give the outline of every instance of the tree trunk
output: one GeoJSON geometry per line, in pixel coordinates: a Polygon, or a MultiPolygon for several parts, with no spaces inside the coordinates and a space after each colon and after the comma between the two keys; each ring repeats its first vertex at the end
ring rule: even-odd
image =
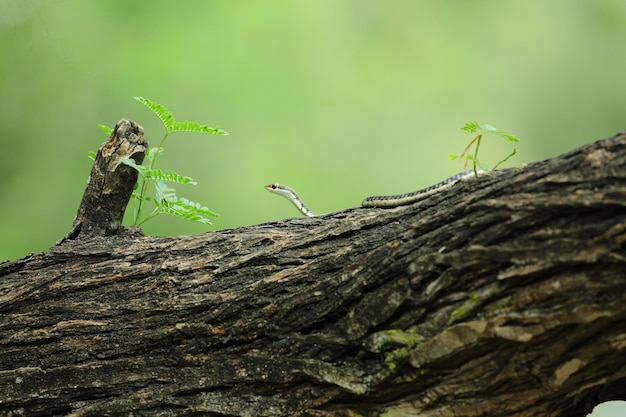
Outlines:
{"type": "Polygon", "coordinates": [[[0,265],[0,413],[15,416],[433,416],[585,416],[597,403],[626,396],[626,133],[548,160],[465,180],[416,204],[392,209],[352,209],[313,218],[302,218],[177,238],[113,234],[105,226],[101,236],[70,235],[63,243],[37,255],[0,265]]]}

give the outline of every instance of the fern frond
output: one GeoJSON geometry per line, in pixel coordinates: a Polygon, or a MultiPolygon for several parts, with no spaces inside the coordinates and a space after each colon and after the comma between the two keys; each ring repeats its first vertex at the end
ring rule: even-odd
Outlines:
{"type": "Polygon", "coordinates": [[[144,105],[154,113],[162,122],[167,132],[169,132],[172,130],[172,126],[175,124],[175,120],[171,112],[170,112],[163,106],[146,98],[140,97],[134,97],[134,99],[138,101],[144,105]]]}
{"type": "Polygon", "coordinates": [[[145,178],[151,170],[149,168],[143,165],[139,165],[131,158],[120,158],[121,163],[131,167],[138,171],[141,176],[145,178]]]}
{"type": "MultiPolygon", "coordinates": [[[[133,168],[139,172],[145,180],[150,180],[167,181],[182,184],[198,185],[192,178],[180,175],[170,170],[164,171],[160,169],[151,169],[144,165],[138,165],[132,158],[121,158],[120,162],[133,168]]],[[[155,186],[159,186],[155,184],[155,186]]]]}
{"type": "Polygon", "coordinates": [[[177,198],[175,189],[168,187],[164,181],[155,181],[155,202],[157,206],[166,205],[168,203],[176,201],[179,198],[177,198]]]}
{"type": "Polygon", "coordinates": [[[207,125],[202,125],[196,122],[192,121],[185,121],[181,122],[174,122],[171,128],[171,132],[190,132],[205,133],[217,135],[228,135],[228,133],[222,130],[218,127],[211,127],[207,125]]]}
{"type": "Polygon", "coordinates": [[[102,130],[108,135],[111,135],[113,131],[113,129],[105,125],[98,124],[100,125],[97,126],[102,130]]]}
{"type": "Polygon", "coordinates": [[[182,198],[161,206],[159,209],[160,212],[181,218],[205,224],[211,224],[211,221],[205,216],[211,216],[215,217],[218,215],[207,208],[197,203],[192,202],[184,198],[182,198]]]}
{"type": "Polygon", "coordinates": [[[206,207],[186,199],[176,197],[175,190],[169,187],[162,181],[155,182],[156,190],[156,198],[155,202],[157,206],[158,213],[167,214],[177,217],[205,224],[211,224],[210,220],[205,216],[217,216],[217,214],[211,211],[206,207]]]}
{"type": "Polygon", "coordinates": [[[515,136],[506,131],[497,128],[493,126],[488,124],[483,124],[485,125],[480,125],[480,129],[481,129],[486,133],[493,133],[501,136],[512,142],[519,142],[519,139],[515,136]]]}
{"type": "MultiPolygon", "coordinates": [[[[162,105],[138,95],[135,99],[145,106],[160,119],[166,131],[158,146],[148,148],[142,165],[130,158],[121,158],[120,162],[136,170],[142,176],[142,181],[135,184],[132,198],[139,200],[134,213],[133,225],[138,226],[159,214],[166,214],[206,224],[211,224],[207,216],[218,216],[206,207],[186,199],[177,197],[176,190],[168,186],[166,182],[181,184],[197,184],[192,178],[181,175],[169,170],[155,169],[156,160],[163,151],[163,144],[172,132],[189,132],[206,133],[216,135],[228,135],[228,133],[219,128],[190,121],[177,122],[171,112],[162,105]],[[156,204],[152,212],[146,216],[141,217],[143,204],[149,200],[156,204]],[[153,197],[147,195],[147,191],[151,186],[153,181],[155,189],[153,197]]],[[[100,124],[101,129],[110,135],[114,130],[100,124]]],[[[92,159],[98,156],[94,153],[89,153],[92,159]]]]}
{"type": "Polygon", "coordinates": [[[181,198],[176,201],[176,205],[191,213],[193,213],[196,215],[200,215],[218,217],[217,213],[213,212],[206,207],[198,203],[189,200],[185,198],[181,198]]]}
{"type": "Polygon", "coordinates": [[[150,179],[166,181],[182,184],[186,184],[197,185],[197,184],[192,178],[183,176],[172,171],[171,170],[163,171],[159,169],[152,170],[145,171],[145,178],[150,179]]]}
{"type": "Polygon", "coordinates": [[[512,142],[519,142],[519,138],[507,132],[503,131],[502,130],[500,134],[508,140],[512,142]]]}
{"type": "Polygon", "coordinates": [[[475,121],[471,122],[468,122],[460,129],[468,133],[474,133],[478,130],[481,129],[481,126],[475,121]]]}
{"type": "Polygon", "coordinates": [[[166,214],[181,218],[187,220],[198,222],[204,224],[212,224],[210,220],[202,215],[196,214],[180,208],[179,206],[173,205],[172,206],[164,207],[159,209],[159,214],[166,214]]]}
{"type": "Polygon", "coordinates": [[[148,163],[145,165],[150,165],[156,158],[158,156],[163,152],[163,147],[151,147],[146,154],[146,158],[148,163]]]}

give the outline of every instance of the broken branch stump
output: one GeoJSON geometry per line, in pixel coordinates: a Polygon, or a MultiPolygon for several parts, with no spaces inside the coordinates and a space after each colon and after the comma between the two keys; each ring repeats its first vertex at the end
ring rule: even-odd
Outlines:
{"type": "Polygon", "coordinates": [[[116,125],[108,141],[103,144],[98,151],[92,170],[75,219],[70,232],[63,240],[99,236],[109,236],[119,232],[126,208],[138,176],[137,171],[131,167],[120,162],[121,158],[132,158],[138,165],[143,162],[148,144],[144,139],[142,127],[130,120],[122,119],[116,125]]]}

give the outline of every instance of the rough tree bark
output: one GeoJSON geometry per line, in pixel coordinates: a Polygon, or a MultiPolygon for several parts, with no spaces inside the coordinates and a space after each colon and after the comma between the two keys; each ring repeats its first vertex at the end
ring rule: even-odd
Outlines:
{"type": "Polygon", "coordinates": [[[0,265],[0,412],[4,415],[53,416],[133,415],[138,416],[585,416],[598,402],[626,398],[626,133],[551,159],[470,179],[414,205],[387,210],[354,208],[310,219],[301,218],[199,235],[171,238],[122,235],[72,237],[42,253],[0,265]]]}
{"type": "Polygon", "coordinates": [[[108,141],[103,144],[97,153],[92,170],[75,219],[69,233],[60,243],[65,240],[88,236],[108,236],[121,233],[121,224],[126,207],[133,191],[133,187],[137,180],[138,174],[136,170],[120,162],[122,158],[133,159],[138,165],[143,162],[148,144],[143,138],[143,128],[130,120],[122,119],[115,127],[108,141]]]}

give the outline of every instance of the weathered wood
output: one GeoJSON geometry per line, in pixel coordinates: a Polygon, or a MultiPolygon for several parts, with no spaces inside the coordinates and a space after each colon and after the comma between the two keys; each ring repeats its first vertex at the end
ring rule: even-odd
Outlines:
{"type": "Polygon", "coordinates": [[[416,204],[388,210],[356,208],[314,218],[303,218],[178,238],[113,236],[68,241],[43,253],[0,265],[0,413],[13,415],[260,416],[585,416],[598,402],[626,397],[626,134],[622,134],[545,161],[468,180],[416,204]]]}
{"type": "Polygon", "coordinates": [[[121,230],[121,225],[126,207],[133,191],[133,187],[137,181],[138,174],[136,170],[120,162],[121,158],[132,158],[138,165],[143,162],[148,145],[143,136],[143,128],[130,120],[122,119],[116,125],[108,141],[102,144],[97,154],[84,194],[70,232],[63,240],[97,236],[109,236],[117,233],[121,230]]]}

